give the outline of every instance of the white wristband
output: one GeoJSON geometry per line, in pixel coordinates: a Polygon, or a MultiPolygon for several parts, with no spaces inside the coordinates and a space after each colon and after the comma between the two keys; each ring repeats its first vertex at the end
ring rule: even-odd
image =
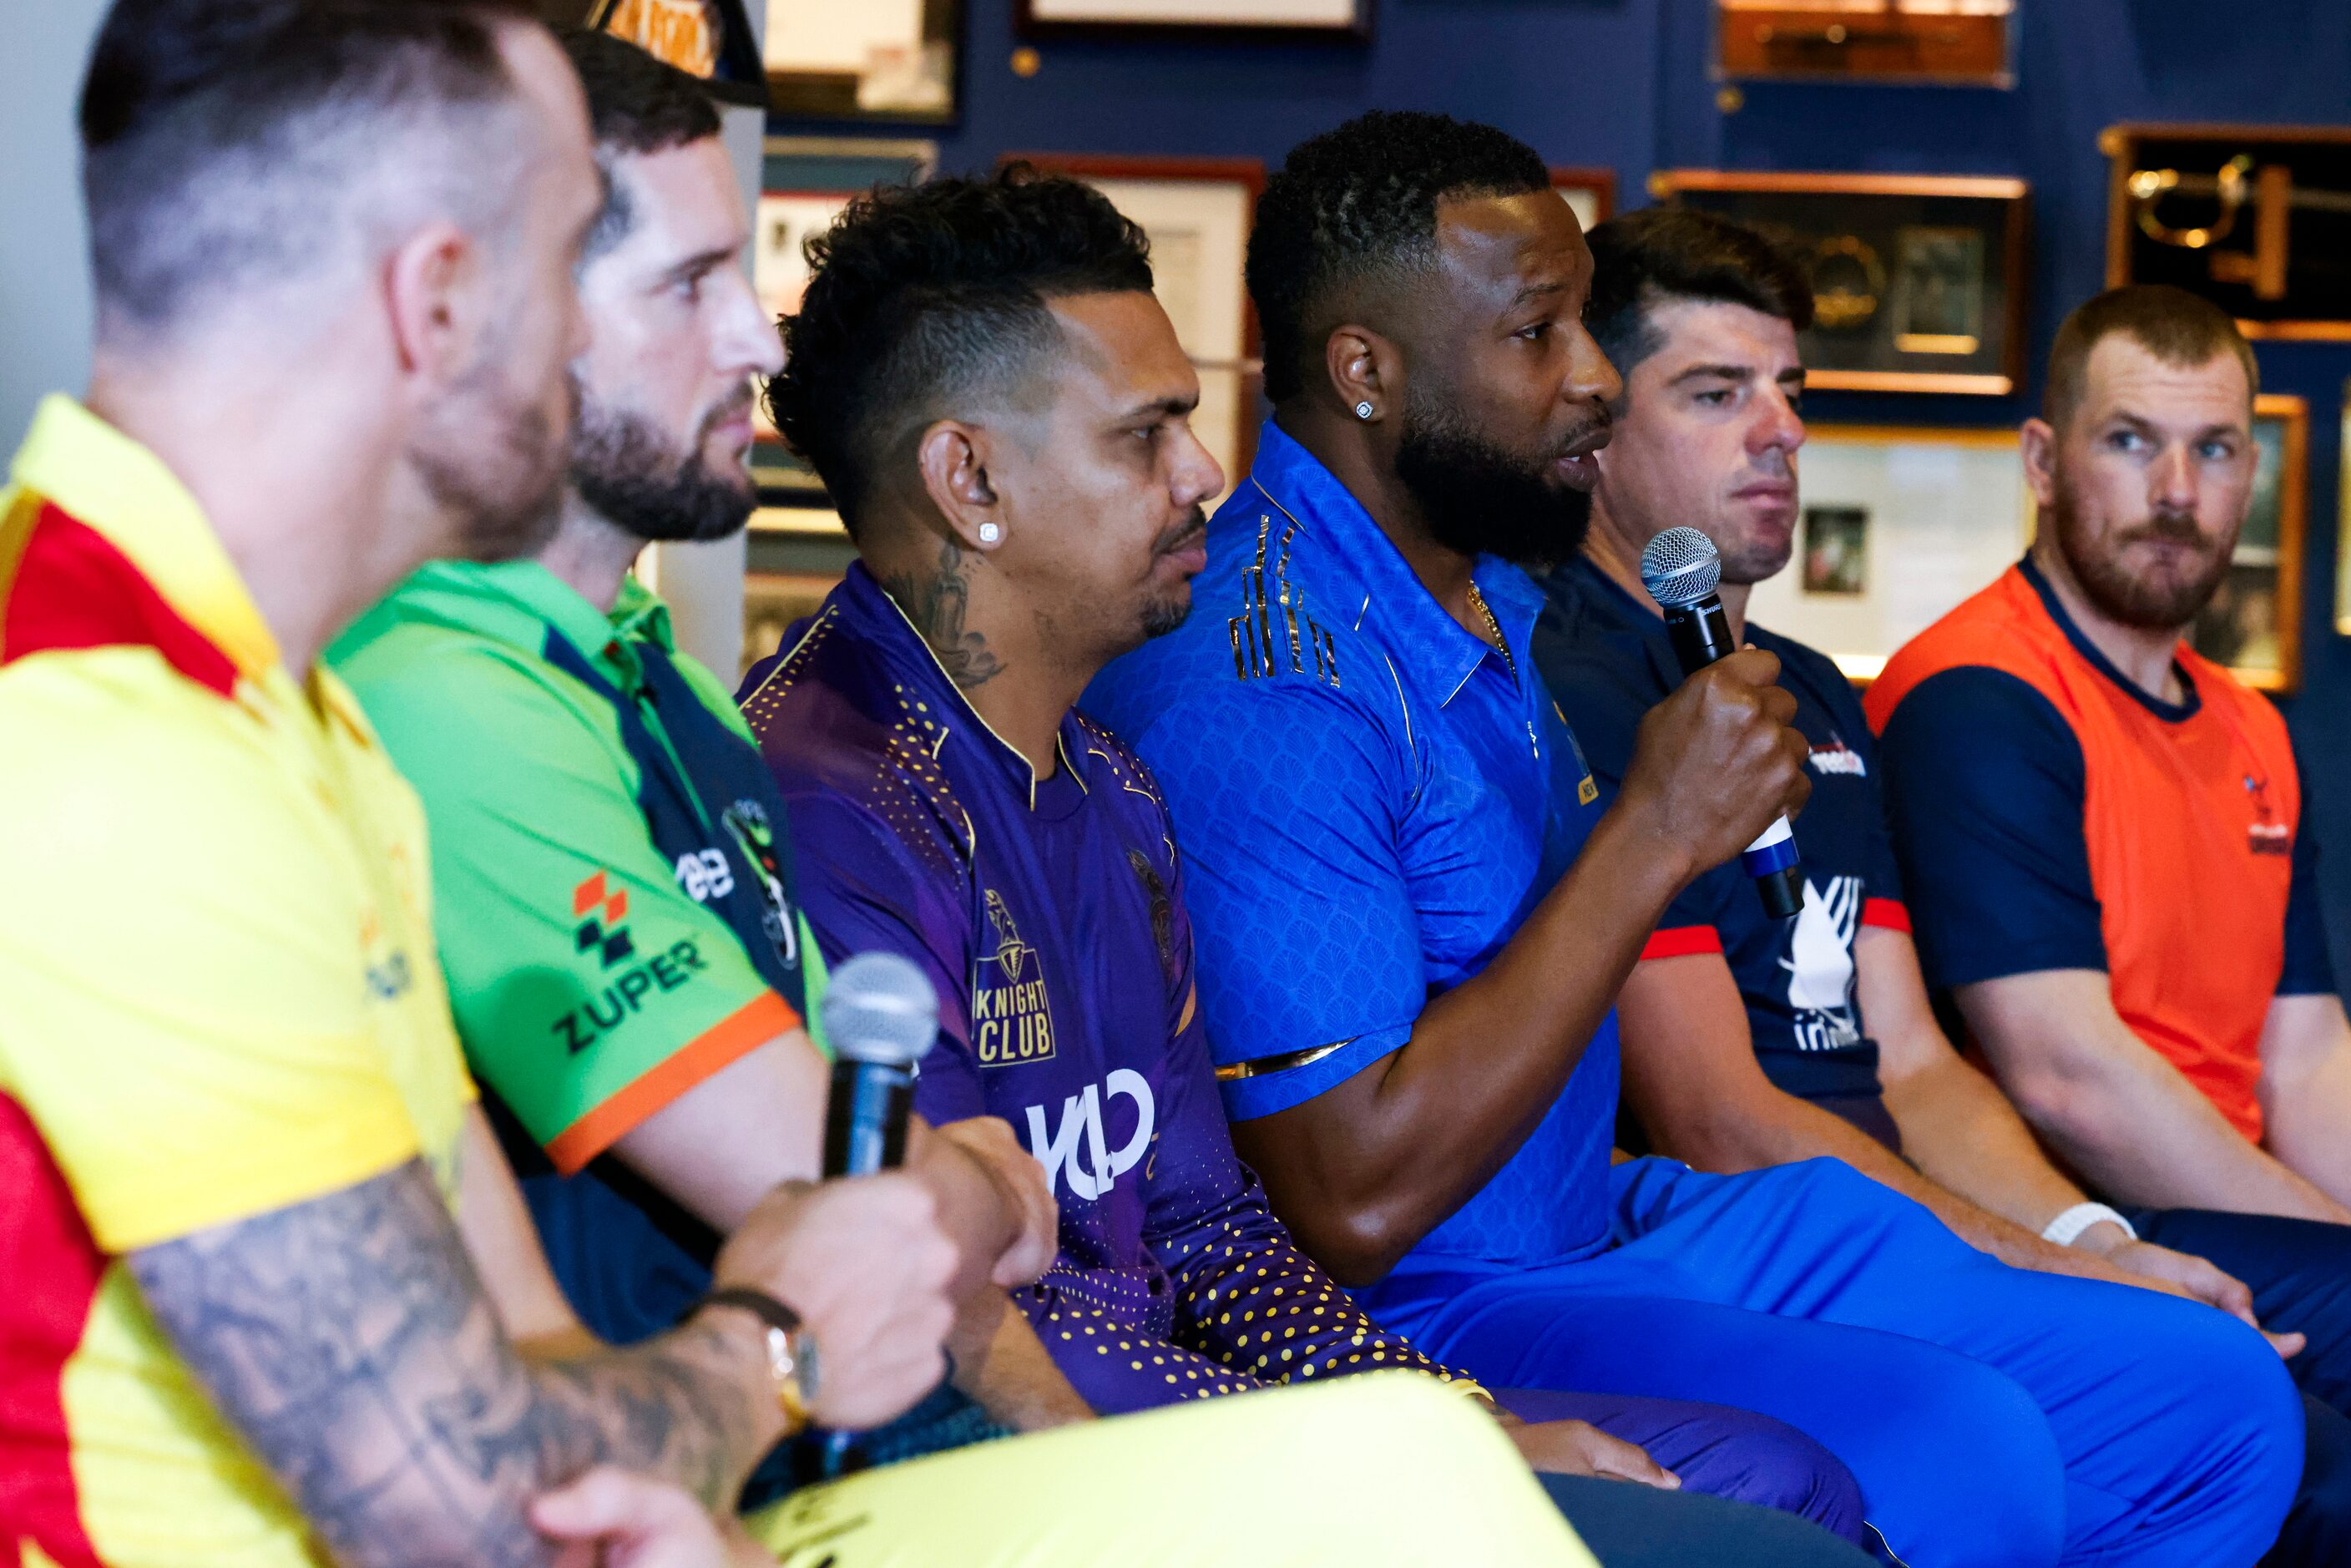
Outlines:
{"type": "Polygon", "coordinates": [[[2137,1233],[2123,1216],[2108,1206],[2095,1202],[2083,1202],[2067,1208],[2053,1218],[2042,1233],[2043,1239],[2059,1246],[2072,1246],[2085,1230],[2102,1222],[2111,1223],[2120,1228],[2128,1239],[2137,1240],[2137,1233]]]}

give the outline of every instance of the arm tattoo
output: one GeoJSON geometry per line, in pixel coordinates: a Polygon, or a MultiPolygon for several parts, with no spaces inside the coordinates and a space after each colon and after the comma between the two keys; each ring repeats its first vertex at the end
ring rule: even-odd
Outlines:
{"type": "Polygon", "coordinates": [[[966,690],[977,687],[1002,672],[1004,667],[980,633],[965,628],[969,597],[962,563],[963,551],[951,539],[941,543],[937,576],[926,580],[909,571],[882,578],[881,584],[922,634],[956,685],[966,690]]]}
{"type": "Polygon", "coordinates": [[[524,1515],[533,1495],[605,1460],[680,1482],[719,1514],[731,1511],[761,1438],[748,1390],[765,1387],[717,1326],[691,1326],[639,1347],[543,1366],[526,1364],[507,1340],[429,1174],[417,1163],[319,1198],[136,1252],[130,1264],[153,1313],[214,1400],[272,1468],[339,1562],[355,1564],[546,1564],[554,1556],[524,1515]]]}

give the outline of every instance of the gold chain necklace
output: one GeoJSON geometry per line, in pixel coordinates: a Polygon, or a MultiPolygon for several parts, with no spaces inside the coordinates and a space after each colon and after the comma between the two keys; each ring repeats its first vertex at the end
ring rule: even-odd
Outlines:
{"type": "Polygon", "coordinates": [[[1489,640],[1504,659],[1514,684],[1519,680],[1515,660],[1509,648],[1498,621],[1477,585],[1472,581],[1468,587],[1468,601],[1485,621],[1489,634],[1489,640]]]}

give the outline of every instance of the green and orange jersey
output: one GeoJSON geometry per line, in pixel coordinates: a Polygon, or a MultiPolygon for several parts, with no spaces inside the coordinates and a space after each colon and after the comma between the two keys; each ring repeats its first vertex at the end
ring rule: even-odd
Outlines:
{"type": "Polygon", "coordinates": [[[457,1141],[472,1095],[434,954],[424,817],[348,692],[322,669],[294,675],[196,501],[155,455],[70,400],[43,404],[0,497],[0,1562],[267,1567],[324,1561],[289,1498],[216,1408],[152,1318],[123,1260],[143,1248],[327,1195],[423,1156],[454,1200],[457,1141]]]}
{"type": "Polygon", "coordinates": [[[2173,655],[2183,700],[2159,701],[2132,684],[2082,634],[2041,570],[2028,559],[1903,647],[1868,692],[1865,707],[1879,738],[1901,871],[1924,969],[1938,989],[2049,969],[2104,969],[2116,1013],[2141,1040],[2177,1068],[2250,1140],[2262,1137],[2260,1040],[2273,997],[2334,990],[2296,760],[2283,719],[2267,700],[2182,643],[2173,655]]]}

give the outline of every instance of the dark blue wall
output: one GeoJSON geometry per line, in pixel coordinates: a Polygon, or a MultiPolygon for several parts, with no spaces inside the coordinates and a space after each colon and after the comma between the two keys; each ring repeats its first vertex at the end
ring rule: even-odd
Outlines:
{"type": "MultiPolygon", "coordinates": [[[[1739,112],[1723,114],[1707,68],[1712,0],[1377,0],[1375,40],[1367,47],[1079,43],[1040,45],[1042,70],[1025,80],[1011,72],[1011,0],[967,0],[963,120],[940,138],[944,169],[983,170],[1008,150],[1256,155],[1274,164],[1292,143],[1368,107],[1428,108],[1492,121],[1528,141],[1553,163],[1613,167],[1622,205],[1640,204],[1652,169],[1677,166],[2019,175],[2032,186],[2032,387],[2011,400],[1815,394],[1811,411],[1823,421],[2012,424],[2038,394],[2038,363],[2064,311],[2103,285],[2106,164],[2095,143],[2104,126],[2130,120],[2351,123],[2351,5],[2333,0],[2023,0],[2017,90],[1750,85],[1739,112]]],[[[2351,345],[2262,345],[2265,389],[2304,395],[2312,412],[2303,693],[2285,705],[2312,778],[2320,833],[2341,849],[2329,859],[2339,970],[2351,956],[2351,648],[2333,632],[2340,416],[2351,345]]],[[[778,120],[778,131],[842,129],[778,120]]]]}

